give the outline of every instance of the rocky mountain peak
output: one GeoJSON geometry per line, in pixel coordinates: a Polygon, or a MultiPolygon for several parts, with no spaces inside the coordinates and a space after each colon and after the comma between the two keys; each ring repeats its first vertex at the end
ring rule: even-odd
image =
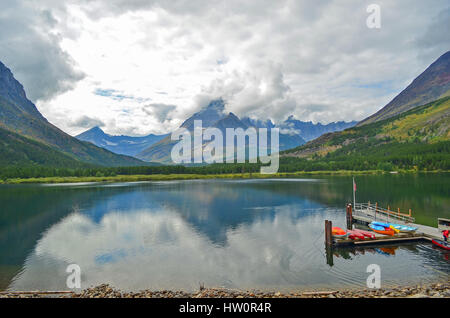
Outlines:
{"type": "Polygon", "coordinates": [[[448,51],[431,64],[428,68],[417,77],[401,92],[390,102],[376,113],[370,116],[359,123],[358,126],[386,119],[407,111],[414,108],[428,103],[443,97],[450,96],[450,51],[448,51]]]}
{"type": "Polygon", "coordinates": [[[223,114],[225,105],[223,100],[221,99],[214,100],[209,103],[208,106],[202,109],[198,112],[193,115],[184,122],[181,127],[189,130],[193,130],[194,126],[194,120],[201,120],[203,127],[212,127],[216,122],[225,117],[224,112],[223,114]]]}
{"type": "Polygon", "coordinates": [[[7,67],[0,61],[0,97],[4,98],[9,102],[14,104],[15,106],[31,115],[40,119],[44,119],[33,103],[27,98],[24,88],[20,82],[16,80],[11,70],[7,67]]]}

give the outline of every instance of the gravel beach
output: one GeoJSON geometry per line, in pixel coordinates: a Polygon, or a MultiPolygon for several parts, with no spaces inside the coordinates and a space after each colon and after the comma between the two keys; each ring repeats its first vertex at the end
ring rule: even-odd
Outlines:
{"type": "Polygon", "coordinates": [[[86,289],[78,293],[54,294],[25,293],[3,292],[0,294],[0,298],[34,298],[45,297],[80,298],[399,298],[450,298],[450,282],[427,284],[389,288],[373,289],[358,289],[319,291],[295,291],[284,293],[275,291],[271,292],[263,291],[242,291],[217,288],[205,288],[196,292],[170,291],[171,290],[155,291],[146,290],[137,292],[123,292],[105,284],[86,289]]]}

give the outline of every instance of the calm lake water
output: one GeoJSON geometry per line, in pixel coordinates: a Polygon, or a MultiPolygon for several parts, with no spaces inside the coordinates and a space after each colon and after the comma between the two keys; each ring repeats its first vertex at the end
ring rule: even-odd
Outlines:
{"type": "MultiPolygon", "coordinates": [[[[244,289],[304,289],[365,286],[367,277],[366,269],[369,264],[378,264],[381,268],[382,286],[449,279],[450,267],[450,253],[426,243],[359,249],[333,250],[333,266],[328,265],[324,242],[324,219],[331,219],[336,226],[345,227],[345,205],[352,200],[351,177],[322,177],[303,179],[239,180],[208,180],[107,184],[49,185],[0,185],[0,289],[21,290],[66,290],[67,265],[75,263],[81,267],[81,288],[107,283],[124,290],[167,289],[197,290],[200,282],[209,287],[224,287],[244,289]]],[[[404,212],[411,208],[417,222],[436,226],[437,217],[450,217],[449,175],[413,175],[365,176],[357,177],[357,202],[378,201],[380,206],[400,207],[404,212]]]]}

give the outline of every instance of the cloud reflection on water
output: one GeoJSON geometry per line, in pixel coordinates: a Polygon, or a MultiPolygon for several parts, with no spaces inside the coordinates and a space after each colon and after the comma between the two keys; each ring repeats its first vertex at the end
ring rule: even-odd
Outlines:
{"type": "Polygon", "coordinates": [[[334,225],[343,226],[345,221],[342,209],[332,209],[298,195],[300,188],[291,182],[285,183],[264,182],[252,183],[238,182],[229,187],[229,182],[179,182],[181,183],[152,184],[120,189],[103,187],[101,191],[113,191],[110,196],[98,196],[81,210],[76,210],[48,228],[27,258],[21,272],[16,275],[8,288],[14,290],[52,290],[65,289],[67,264],[76,263],[82,268],[82,288],[107,283],[124,290],[157,289],[175,289],[196,290],[201,282],[207,287],[220,286],[244,289],[260,289],[321,288],[339,285],[354,286],[365,286],[367,265],[374,263],[382,265],[383,282],[417,280],[436,277],[435,266],[442,272],[449,272],[448,262],[436,259],[436,253],[426,246],[418,249],[399,248],[393,256],[367,253],[336,257],[333,268],[326,265],[323,237],[324,219],[332,220],[334,225]]]}

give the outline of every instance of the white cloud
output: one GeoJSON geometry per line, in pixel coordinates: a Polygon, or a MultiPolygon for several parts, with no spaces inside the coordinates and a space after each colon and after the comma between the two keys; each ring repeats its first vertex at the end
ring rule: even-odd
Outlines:
{"type": "MultiPolygon", "coordinates": [[[[24,45],[19,39],[14,47],[17,57],[0,48],[0,57],[24,83],[27,92],[39,99],[38,107],[51,122],[72,134],[81,132],[85,127],[72,127],[68,124],[83,115],[103,120],[107,133],[141,135],[149,133],[165,133],[173,130],[211,98],[223,97],[227,102],[227,110],[240,115],[280,121],[293,113],[298,119],[326,122],[341,120],[360,120],[384,106],[430,64],[450,47],[448,33],[448,1],[381,1],[382,29],[368,29],[365,22],[367,17],[366,7],[372,1],[245,1],[167,1],[121,0],[99,1],[73,0],[66,2],[44,0],[36,8],[29,5],[21,14],[20,24],[28,20],[29,37],[52,45],[54,54],[45,59],[24,49],[24,45]],[[109,90],[127,98],[113,98],[96,94],[96,89],[109,90]],[[160,110],[154,107],[149,112],[145,105],[162,105],[160,110]],[[28,56],[34,56],[34,64],[24,62],[28,56]],[[176,106],[168,111],[166,105],[176,106]]],[[[24,27],[6,23],[5,32],[0,32],[0,41],[8,34],[22,34],[24,27]]],[[[1,13],[0,24],[9,21],[1,13]]],[[[23,1],[11,1],[22,8],[23,1]]]]}

